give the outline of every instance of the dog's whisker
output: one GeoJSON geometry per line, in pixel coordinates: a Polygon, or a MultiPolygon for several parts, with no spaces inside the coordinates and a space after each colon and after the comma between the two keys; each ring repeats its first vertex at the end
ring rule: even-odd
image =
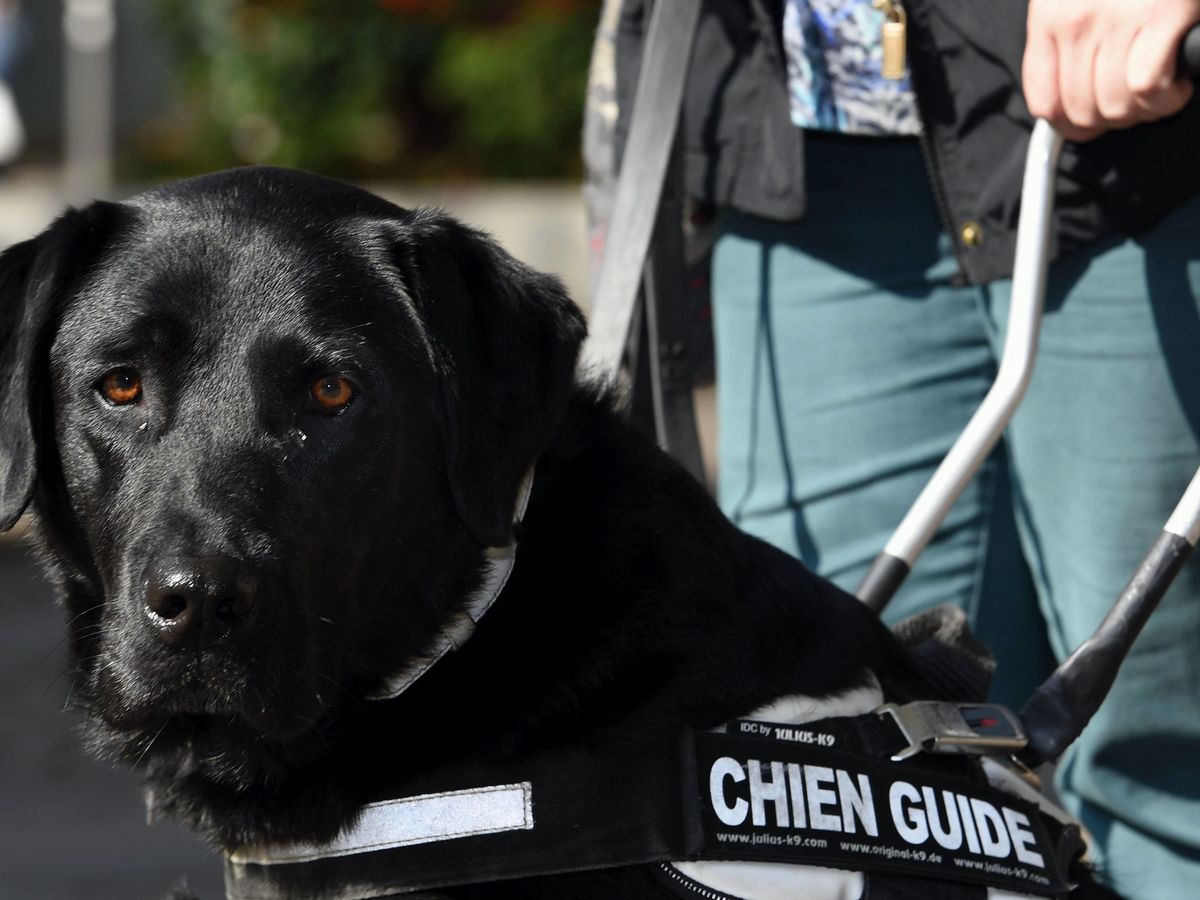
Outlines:
{"type": "Polygon", "coordinates": [[[47,694],[63,676],[72,671],[74,667],[73,665],[68,665],[58,672],[54,677],[45,687],[39,696],[39,699],[47,694]]]}
{"type": "Polygon", "coordinates": [[[317,672],[318,676],[333,686],[340,693],[346,693],[348,689],[337,680],[323,672],[317,672]]]}
{"type": "Polygon", "coordinates": [[[79,619],[99,609],[103,608],[105,604],[101,602],[90,607],[82,611],[67,622],[65,627],[68,629],[79,619]]]}
{"type": "Polygon", "coordinates": [[[315,726],[319,720],[315,718],[307,716],[290,709],[283,710],[290,716],[308,724],[311,726],[315,726]]]}
{"type": "Polygon", "coordinates": [[[310,618],[339,629],[342,627],[340,623],[328,617],[311,612],[311,611],[301,609],[297,611],[306,617],[310,618]]]}
{"type": "Polygon", "coordinates": [[[336,330],[329,332],[332,335],[339,335],[351,333],[359,329],[370,327],[375,324],[372,320],[355,325],[349,326],[345,328],[336,330]]]}
{"type": "Polygon", "coordinates": [[[134,769],[138,766],[157,740],[160,737],[170,720],[164,720],[164,721],[133,764],[134,769]]]}
{"type": "Polygon", "coordinates": [[[46,662],[63,644],[69,640],[89,637],[103,633],[104,627],[102,623],[96,623],[98,624],[86,626],[77,630],[70,630],[51,647],[42,658],[41,662],[46,662]]]}
{"type": "Polygon", "coordinates": [[[76,658],[66,664],[51,680],[42,691],[39,697],[44,697],[64,675],[71,674],[78,671],[85,665],[90,662],[99,658],[100,654],[96,653],[76,658]]]}
{"type": "Polygon", "coordinates": [[[95,623],[88,625],[79,627],[68,631],[68,636],[74,637],[81,636],[103,630],[105,624],[101,623],[95,623]]]}

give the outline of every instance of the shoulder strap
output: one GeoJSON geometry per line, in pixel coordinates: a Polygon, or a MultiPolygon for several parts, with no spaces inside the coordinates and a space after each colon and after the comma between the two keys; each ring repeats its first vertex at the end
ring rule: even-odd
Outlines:
{"type": "Polygon", "coordinates": [[[659,443],[699,478],[703,474],[691,395],[691,379],[686,352],[687,319],[683,301],[684,255],[681,232],[683,209],[681,151],[677,144],[683,91],[701,6],[697,0],[656,0],[651,15],[605,250],[592,303],[589,338],[584,350],[584,366],[605,381],[618,381],[624,364],[632,374],[636,413],[639,395],[649,388],[649,411],[659,443]]]}

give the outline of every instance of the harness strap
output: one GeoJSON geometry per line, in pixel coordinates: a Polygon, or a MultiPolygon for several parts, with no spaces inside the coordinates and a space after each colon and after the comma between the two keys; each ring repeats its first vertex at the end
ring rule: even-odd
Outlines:
{"type": "Polygon", "coordinates": [[[292,900],[315,897],[354,900],[467,884],[677,860],[742,860],[825,866],[997,887],[1052,897],[1067,892],[1066,868],[1078,848],[1032,804],[985,784],[975,759],[921,755],[898,764],[889,758],[904,740],[890,720],[871,714],[818,721],[802,726],[738,721],[722,732],[693,732],[682,737],[666,735],[640,747],[565,748],[506,763],[475,760],[397,784],[386,798],[366,809],[360,825],[327,846],[242,848],[227,859],[227,891],[231,900],[292,900]]]}

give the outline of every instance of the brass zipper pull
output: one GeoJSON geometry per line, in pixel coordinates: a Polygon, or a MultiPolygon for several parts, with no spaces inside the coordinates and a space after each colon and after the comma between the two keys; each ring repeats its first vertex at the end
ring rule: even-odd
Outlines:
{"type": "Polygon", "coordinates": [[[905,76],[906,66],[906,15],[901,5],[893,0],[872,0],[872,7],[883,13],[887,19],[882,28],[882,57],[881,72],[883,79],[898,80],[905,76]]]}

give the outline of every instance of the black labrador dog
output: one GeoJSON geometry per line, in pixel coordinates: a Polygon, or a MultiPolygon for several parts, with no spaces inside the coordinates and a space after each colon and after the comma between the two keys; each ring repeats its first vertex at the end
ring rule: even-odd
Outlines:
{"type": "MultiPolygon", "coordinates": [[[[403,210],[356,188],[297,172],[251,167],[189,180],[119,203],[100,202],[65,214],[40,236],[6,250],[0,264],[0,530],[30,509],[42,561],[67,613],[78,698],[93,751],[144,769],[154,809],[183,819],[219,848],[329,839],[350,823],[388,778],[475,755],[504,761],[534,750],[582,744],[632,746],[687,727],[710,728],[787,694],[831,696],[878,678],[885,686],[910,677],[911,659],[867,609],[780,552],[735,530],[698,484],[627,422],[606,392],[574,377],[585,322],[558,282],[515,261],[488,238],[437,212],[403,210]],[[515,542],[518,549],[509,579],[469,640],[428,667],[394,700],[369,700],[434,647],[489,577],[489,558],[515,542]]],[[[450,897],[663,897],[668,890],[641,867],[448,889],[450,897]]]]}

